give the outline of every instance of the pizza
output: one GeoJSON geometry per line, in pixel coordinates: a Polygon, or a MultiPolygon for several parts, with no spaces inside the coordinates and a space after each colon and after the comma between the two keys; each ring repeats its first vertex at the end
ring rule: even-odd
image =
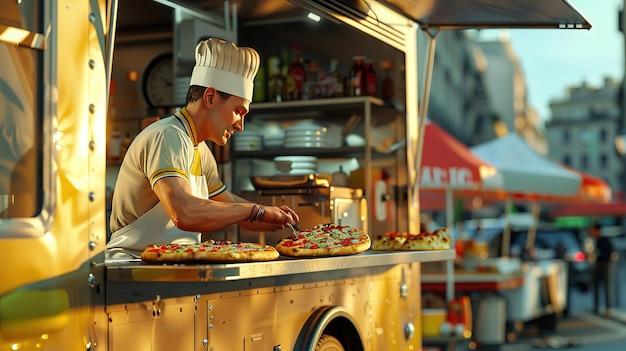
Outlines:
{"type": "Polygon", "coordinates": [[[448,232],[446,228],[441,228],[432,233],[428,232],[423,232],[417,235],[408,236],[405,241],[400,250],[443,250],[450,249],[450,238],[448,232]]]}
{"type": "Polygon", "coordinates": [[[372,246],[372,250],[385,251],[410,251],[433,250],[445,250],[450,249],[450,237],[447,228],[441,228],[433,232],[424,232],[417,234],[391,232],[378,235],[373,239],[372,246]]]}
{"type": "Polygon", "coordinates": [[[239,242],[235,242],[224,240],[211,240],[213,239],[199,243],[179,244],[152,244],[146,247],[141,254],[141,261],[155,263],[190,263],[213,262],[238,262],[269,261],[277,259],[280,255],[273,246],[256,243],[239,242]]]}
{"type": "Polygon", "coordinates": [[[281,240],[275,247],[278,252],[283,255],[293,257],[318,257],[350,255],[360,253],[369,249],[371,244],[369,236],[361,230],[350,226],[344,226],[333,224],[326,224],[322,225],[318,225],[308,229],[295,232],[290,236],[281,240]]]}
{"type": "Polygon", "coordinates": [[[372,241],[372,250],[386,251],[389,250],[399,250],[405,242],[407,237],[413,235],[405,232],[387,232],[389,233],[380,234],[375,237],[372,241]]]}

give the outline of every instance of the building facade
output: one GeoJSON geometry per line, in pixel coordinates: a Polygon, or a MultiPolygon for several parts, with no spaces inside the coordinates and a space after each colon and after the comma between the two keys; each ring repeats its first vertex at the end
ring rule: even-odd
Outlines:
{"type": "Polygon", "coordinates": [[[579,86],[570,87],[563,98],[552,100],[550,104],[551,117],[546,124],[546,134],[548,142],[549,156],[554,161],[563,163],[576,169],[599,177],[607,181],[615,193],[624,189],[623,159],[618,154],[615,147],[615,138],[620,128],[620,110],[618,99],[621,81],[606,77],[602,86],[596,87],[583,83],[579,86]]]}
{"type": "MultiPolygon", "coordinates": [[[[468,35],[467,31],[445,30],[438,33],[436,37],[435,63],[433,68],[431,88],[427,117],[439,125],[466,145],[475,145],[494,138],[495,136],[484,74],[486,63],[480,49],[468,35]]],[[[427,52],[426,41],[424,37],[419,48],[422,52],[427,52]]],[[[425,57],[420,57],[419,67],[425,67],[425,57]]],[[[423,72],[419,72],[423,80],[423,72]]]]}

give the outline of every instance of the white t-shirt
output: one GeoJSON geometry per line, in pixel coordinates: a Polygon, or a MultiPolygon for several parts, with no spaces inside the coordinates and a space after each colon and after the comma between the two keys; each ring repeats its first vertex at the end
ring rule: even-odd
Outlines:
{"type": "MultiPolygon", "coordinates": [[[[185,114],[180,112],[175,115],[164,118],[146,127],[133,141],[129,147],[120,168],[113,195],[110,227],[114,237],[117,230],[133,222],[154,207],[160,201],[153,190],[154,184],[160,179],[171,176],[180,177],[189,181],[194,156],[195,128],[193,121],[185,114]]],[[[202,174],[206,180],[209,197],[216,195],[224,191],[226,187],[219,177],[217,164],[213,155],[206,143],[202,142],[196,146],[201,156],[202,174]]]]}

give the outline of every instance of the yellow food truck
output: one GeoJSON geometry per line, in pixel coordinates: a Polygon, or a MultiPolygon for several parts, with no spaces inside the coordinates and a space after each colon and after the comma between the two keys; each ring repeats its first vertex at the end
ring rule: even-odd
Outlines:
{"type": "MultiPolygon", "coordinates": [[[[298,38],[325,63],[336,57],[347,63],[359,50],[375,59],[388,59],[394,64],[396,95],[390,103],[373,96],[333,97],[307,101],[259,102],[249,120],[281,119],[285,123],[302,114],[334,121],[341,110],[342,126],[352,117],[365,144],[307,151],[320,158],[356,158],[363,164],[361,189],[316,189],[326,194],[316,208],[327,208],[316,220],[342,220],[345,211],[335,211],[347,197],[349,206],[357,199],[357,223],[371,235],[391,230],[416,232],[420,229],[417,173],[420,151],[419,130],[426,111],[436,32],[440,29],[492,26],[559,28],[589,28],[589,23],[565,0],[526,1],[523,6],[514,1],[426,1],[278,0],[274,1],[74,0],[0,0],[0,253],[0,350],[371,350],[420,350],[422,346],[420,269],[422,262],[453,261],[455,250],[412,252],[367,252],[351,256],[308,259],[280,259],[269,262],[179,265],[154,265],[135,260],[109,261],[103,257],[108,236],[109,172],[115,173],[115,161],[107,160],[107,148],[113,126],[120,126],[122,101],[144,101],[130,90],[123,94],[122,82],[142,81],[149,72],[131,65],[147,63],[167,45],[172,86],[161,87],[168,103],[160,105],[147,96],[144,118],[182,105],[176,97],[188,80],[183,71],[194,44],[205,36],[221,36],[258,48],[261,53],[274,42],[291,43],[298,38]],[[428,34],[423,92],[418,92],[418,35],[422,31],[428,34]],[[118,31],[118,20],[141,27],[160,16],[164,12],[168,21],[135,31],[118,31]],[[316,13],[326,24],[312,29],[301,18],[316,13]],[[388,132],[383,140],[376,139],[381,128],[388,132]],[[116,95],[112,93],[112,80],[116,82],[116,95]]],[[[226,149],[223,161],[225,182],[236,188],[236,179],[249,177],[242,159],[267,158],[263,150],[242,151],[226,149]]],[[[298,155],[302,150],[288,150],[287,155],[298,155]]],[[[239,238],[238,231],[223,234],[239,238]]]]}

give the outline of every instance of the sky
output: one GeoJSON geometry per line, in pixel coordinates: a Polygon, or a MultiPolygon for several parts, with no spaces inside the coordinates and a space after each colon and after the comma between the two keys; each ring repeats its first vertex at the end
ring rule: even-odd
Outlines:
{"type": "MultiPolygon", "coordinates": [[[[592,23],[591,30],[527,29],[511,29],[507,30],[511,43],[522,67],[528,89],[529,103],[537,110],[541,120],[548,120],[550,116],[549,101],[565,98],[568,86],[578,86],[584,82],[591,86],[601,87],[606,76],[619,80],[624,76],[624,36],[618,29],[618,12],[623,6],[624,0],[570,0],[571,4],[575,7],[592,23]]],[[[489,30],[479,36],[497,35],[496,30],[489,30]]]]}

